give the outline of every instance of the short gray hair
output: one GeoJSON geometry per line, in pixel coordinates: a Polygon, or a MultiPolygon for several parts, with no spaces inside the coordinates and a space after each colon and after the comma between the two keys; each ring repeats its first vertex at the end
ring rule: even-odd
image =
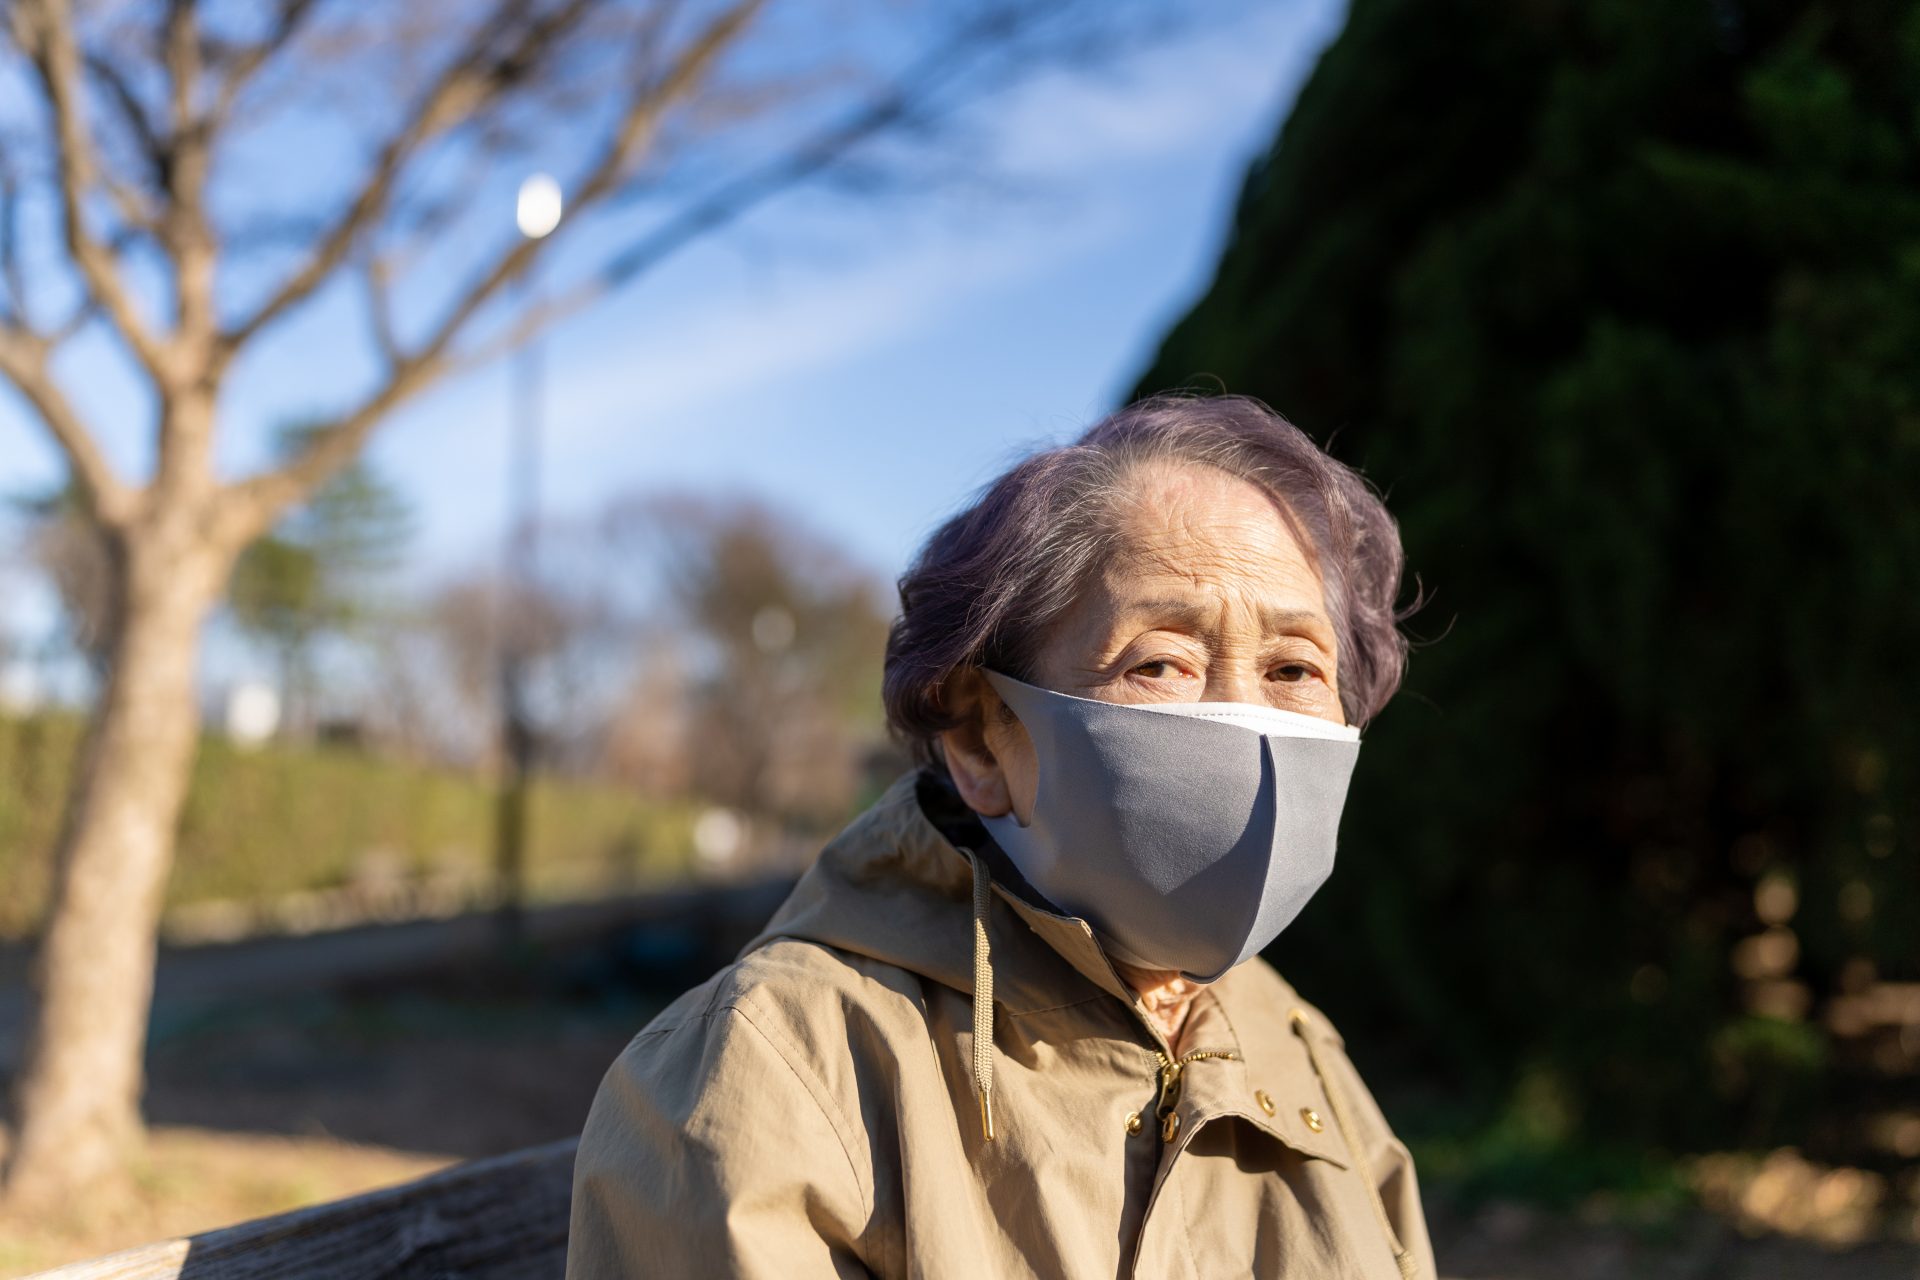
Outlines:
{"type": "Polygon", "coordinates": [[[949,679],[963,668],[984,666],[1028,680],[1047,632],[1109,555],[1118,531],[1111,508],[1137,466],[1158,460],[1210,466],[1257,485],[1276,499],[1318,571],[1337,638],[1337,669],[1342,709],[1349,723],[1362,726],[1382,709],[1401,683],[1409,645],[1397,626],[1419,603],[1396,612],[1404,561],[1397,525],[1361,474],[1329,456],[1298,428],[1260,401],[1247,396],[1168,393],[1135,402],[1094,425],[1072,444],[1032,454],[993,482],[930,537],[898,584],[902,612],[889,632],[882,693],[890,726],[923,763],[933,760],[932,743],[954,721],[942,697],[949,679]]]}

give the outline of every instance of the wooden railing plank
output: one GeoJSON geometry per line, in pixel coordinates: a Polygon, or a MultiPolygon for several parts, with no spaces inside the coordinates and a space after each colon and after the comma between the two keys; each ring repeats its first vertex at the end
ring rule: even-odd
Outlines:
{"type": "Polygon", "coordinates": [[[252,1280],[350,1277],[387,1280],[558,1280],[564,1271],[573,1161],[577,1137],[544,1146],[457,1166],[411,1183],[176,1240],[160,1242],[41,1273],[29,1280],[252,1280]]]}

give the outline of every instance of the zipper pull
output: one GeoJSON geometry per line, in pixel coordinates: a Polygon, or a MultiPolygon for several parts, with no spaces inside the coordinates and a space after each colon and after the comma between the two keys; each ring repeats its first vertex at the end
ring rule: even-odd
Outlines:
{"type": "Polygon", "coordinates": [[[1161,1094],[1155,1113],[1159,1121],[1162,1142],[1171,1142],[1177,1133],[1180,1122],[1175,1110],[1183,1093],[1185,1070],[1190,1063],[1209,1059],[1236,1060],[1239,1056],[1232,1050],[1197,1050],[1175,1059],[1169,1059],[1163,1054],[1155,1054],[1159,1064],[1161,1094]]]}
{"type": "Polygon", "coordinates": [[[1170,1061],[1163,1058],[1160,1071],[1161,1095],[1155,1113],[1160,1125],[1161,1140],[1169,1143],[1177,1132],[1179,1124],[1178,1118],[1174,1113],[1183,1091],[1184,1063],[1179,1061],[1170,1061]]]}

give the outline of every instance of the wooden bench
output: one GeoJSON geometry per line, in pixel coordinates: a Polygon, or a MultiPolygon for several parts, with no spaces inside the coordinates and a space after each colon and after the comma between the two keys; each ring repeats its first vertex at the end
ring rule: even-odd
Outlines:
{"type": "Polygon", "coordinates": [[[573,1163],[577,1137],[544,1146],[460,1165],[407,1184],[175,1240],[159,1242],[40,1273],[34,1280],[202,1280],[412,1278],[447,1280],[559,1280],[564,1271],[573,1163]]]}
{"type": "MultiPolygon", "coordinates": [[[[461,1164],[412,1183],[44,1271],[27,1280],[347,1280],[420,1277],[424,1280],[559,1280],[563,1277],[576,1137],[490,1159],[461,1164]]],[[[789,877],[734,885],[702,886],[544,909],[533,919],[534,936],[552,939],[600,938],[647,928],[685,944],[686,955],[646,961],[659,973],[665,965],[689,986],[729,961],[760,928],[793,886],[789,877]]],[[[302,949],[298,960],[301,984],[311,983],[317,946],[338,976],[361,977],[437,965],[464,966],[496,944],[490,916],[364,929],[348,935],[245,944],[256,970],[260,953],[302,949]]],[[[233,968],[231,952],[215,956],[214,970],[233,968]]],[[[293,959],[280,954],[280,982],[293,959]]],[[[629,982],[631,975],[615,971],[607,981],[629,982]]]]}

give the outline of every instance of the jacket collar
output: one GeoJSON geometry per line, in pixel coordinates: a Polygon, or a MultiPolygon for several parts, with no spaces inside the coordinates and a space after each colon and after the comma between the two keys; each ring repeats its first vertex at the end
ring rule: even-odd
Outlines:
{"type": "MultiPolygon", "coordinates": [[[[742,955],[780,937],[805,939],[897,966],[961,992],[973,991],[970,849],[985,859],[993,874],[995,900],[1008,909],[991,912],[989,935],[998,1004],[1015,1017],[1105,992],[1134,1011],[1143,1037],[1165,1055],[1169,1048],[1136,993],[1121,980],[1086,920],[1054,910],[1022,878],[943,780],[925,771],[911,771],[896,779],[876,803],[830,842],[763,930],[743,950],[742,955]]],[[[1265,963],[1256,959],[1237,966],[1201,993],[1191,1016],[1201,1020],[1187,1036],[1194,1048],[1229,1047],[1236,1059],[1211,1062],[1188,1078],[1195,1119],[1188,1136],[1209,1118],[1234,1115],[1299,1151],[1344,1166],[1349,1164],[1311,1061],[1288,1016],[1298,997],[1265,963]],[[1263,1093],[1275,1106],[1271,1116],[1258,1101],[1263,1093]],[[1321,1131],[1310,1128],[1308,1110],[1321,1119],[1321,1131]]]]}

